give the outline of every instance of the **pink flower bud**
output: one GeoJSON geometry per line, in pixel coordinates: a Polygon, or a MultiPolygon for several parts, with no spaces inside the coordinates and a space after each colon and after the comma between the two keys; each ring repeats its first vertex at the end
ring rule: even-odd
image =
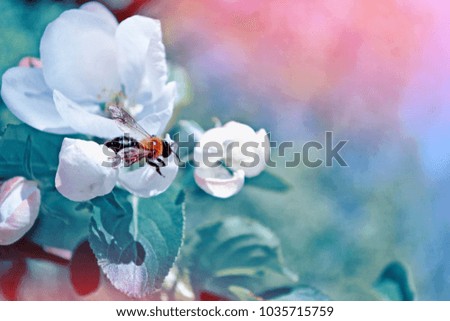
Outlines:
{"type": "Polygon", "coordinates": [[[21,67],[36,68],[42,68],[42,63],[40,59],[39,58],[31,57],[25,57],[21,59],[18,65],[21,67]]]}
{"type": "Polygon", "coordinates": [[[27,180],[22,177],[14,177],[4,182],[0,187],[0,245],[8,245],[13,243],[20,239],[33,225],[38,215],[41,199],[41,195],[36,182],[27,180]]]}

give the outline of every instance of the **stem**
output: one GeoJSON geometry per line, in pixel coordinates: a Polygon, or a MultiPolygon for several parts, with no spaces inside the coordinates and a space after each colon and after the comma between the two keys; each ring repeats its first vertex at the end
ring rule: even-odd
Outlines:
{"type": "Polygon", "coordinates": [[[133,218],[133,237],[135,241],[137,240],[138,232],[138,207],[139,199],[137,196],[133,195],[132,196],[132,200],[133,218]]]}
{"type": "Polygon", "coordinates": [[[23,239],[9,246],[0,247],[0,257],[3,259],[12,259],[17,257],[17,255],[23,258],[27,258],[48,261],[60,265],[65,266],[69,265],[70,261],[53,254],[45,252],[43,248],[33,242],[23,239]]]}

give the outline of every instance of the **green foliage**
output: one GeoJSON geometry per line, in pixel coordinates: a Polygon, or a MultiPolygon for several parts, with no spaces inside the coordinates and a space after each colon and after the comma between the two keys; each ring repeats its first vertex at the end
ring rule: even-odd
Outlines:
{"type": "Polygon", "coordinates": [[[386,266],[377,280],[374,285],[375,289],[383,300],[400,301],[410,301],[414,300],[414,293],[412,289],[411,281],[409,280],[408,273],[406,267],[402,263],[398,262],[393,262],[386,266]]]}
{"type": "Polygon", "coordinates": [[[270,290],[292,286],[295,282],[297,277],[288,269],[284,265],[278,238],[268,229],[254,221],[238,217],[229,217],[197,229],[196,233],[186,241],[186,247],[181,265],[188,270],[192,286],[197,298],[203,292],[212,293],[224,298],[237,299],[236,291],[231,291],[234,285],[248,290],[257,296],[270,290]]]}
{"type": "Polygon", "coordinates": [[[290,189],[290,185],[282,178],[277,176],[272,172],[267,169],[259,175],[255,177],[246,180],[246,184],[249,186],[253,186],[264,189],[269,190],[281,192],[285,192],[290,189]]]}
{"type": "Polygon", "coordinates": [[[53,185],[52,181],[48,178],[54,178],[57,168],[59,151],[64,137],[60,135],[49,134],[44,132],[39,131],[25,124],[19,125],[8,125],[0,138],[0,149],[2,152],[0,155],[0,177],[5,178],[9,178],[15,176],[23,176],[29,179],[37,179],[40,183],[40,187],[48,187],[53,185]]]}
{"type": "Polygon", "coordinates": [[[0,178],[6,179],[16,176],[23,176],[30,180],[34,180],[38,182],[42,197],[40,211],[37,221],[29,234],[30,239],[39,245],[73,249],[80,240],[87,236],[90,212],[89,208],[84,208],[78,203],[70,201],[61,195],[54,187],[54,181],[57,168],[59,151],[64,137],[39,131],[24,124],[19,125],[8,125],[0,138],[0,178]]]}
{"type": "Polygon", "coordinates": [[[99,264],[114,286],[121,291],[133,297],[141,297],[149,294],[160,288],[165,277],[168,273],[178,254],[183,238],[184,214],[184,192],[173,187],[161,195],[147,199],[138,199],[121,190],[115,190],[109,195],[94,199],[92,202],[95,207],[95,214],[91,220],[89,242],[98,260],[99,264]]]}
{"type": "Polygon", "coordinates": [[[79,242],[87,237],[90,216],[92,215],[92,211],[87,207],[80,206],[80,203],[71,201],[61,195],[56,189],[41,191],[42,196],[40,212],[37,221],[34,225],[28,236],[32,241],[42,246],[49,246],[72,250],[77,246],[79,242]]]}

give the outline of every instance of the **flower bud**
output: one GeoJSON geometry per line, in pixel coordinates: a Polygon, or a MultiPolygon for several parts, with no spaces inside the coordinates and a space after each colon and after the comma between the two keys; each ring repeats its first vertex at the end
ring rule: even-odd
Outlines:
{"type": "Polygon", "coordinates": [[[14,177],[4,182],[0,188],[0,246],[9,245],[20,239],[33,225],[38,215],[41,200],[41,196],[36,182],[27,180],[22,177],[14,177]]]}
{"type": "Polygon", "coordinates": [[[18,66],[22,67],[33,68],[42,68],[42,63],[40,59],[39,58],[31,57],[27,56],[27,57],[22,58],[19,63],[18,66]]]}
{"type": "Polygon", "coordinates": [[[201,166],[196,168],[194,172],[194,177],[195,181],[200,188],[207,193],[215,197],[222,198],[228,198],[238,193],[242,188],[244,184],[245,178],[245,173],[241,170],[231,173],[223,167],[216,167],[212,168],[201,166]]]}

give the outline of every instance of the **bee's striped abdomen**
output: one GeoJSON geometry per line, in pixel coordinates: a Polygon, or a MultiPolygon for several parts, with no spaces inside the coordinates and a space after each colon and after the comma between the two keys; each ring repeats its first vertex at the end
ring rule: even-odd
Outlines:
{"type": "Polygon", "coordinates": [[[135,139],[128,136],[121,136],[113,139],[105,143],[106,146],[111,149],[116,153],[123,149],[131,147],[138,148],[140,147],[139,142],[135,139]]]}

